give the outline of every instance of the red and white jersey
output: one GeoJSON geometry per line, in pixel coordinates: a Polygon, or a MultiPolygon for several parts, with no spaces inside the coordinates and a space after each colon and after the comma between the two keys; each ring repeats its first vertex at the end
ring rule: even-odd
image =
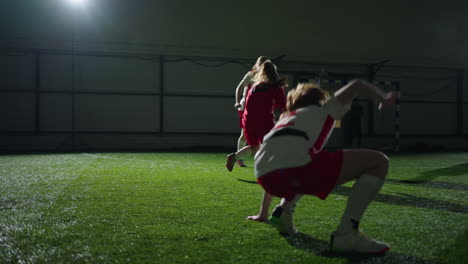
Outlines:
{"type": "Polygon", "coordinates": [[[253,85],[249,91],[246,98],[246,104],[245,106],[243,120],[245,127],[249,127],[254,123],[265,123],[274,122],[274,115],[273,111],[278,110],[283,111],[286,105],[286,100],[285,93],[282,87],[277,86],[269,83],[261,82],[253,85]]]}
{"type": "Polygon", "coordinates": [[[283,168],[290,168],[302,166],[310,162],[315,154],[319,153],[325,145],[335,125],[335,120],[340,120],[349,109],[350,105],[342,105],[334,96],[322,106],[314,105],[298,109],[287,116],[278,121],[275,126],[264,138],[263,143],[255,156],[255,174],[257,178],[275,170],[283,168]]]}

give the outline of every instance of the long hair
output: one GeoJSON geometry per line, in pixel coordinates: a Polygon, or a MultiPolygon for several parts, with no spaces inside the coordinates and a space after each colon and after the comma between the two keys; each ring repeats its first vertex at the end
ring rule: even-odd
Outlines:
{"type": "Polygon", "coordinates": [[[287,96],[286,109],[282,116],[282,117],[290,113],[295,110],[300,108],[305,107],[312,105],[316,105],[320,106],[324,104],[330,97],[329,93],[319,88],[318,84],[312,83],[300,83],[294,89],[290,90],[287,96]]]}
{"type": "Polygon", "coordinates": [[[276,85],[280,87],[282,87],[286,85],[286,78],[284,77],[280,77],[277,71],[277,68],[271,61],[267,60],[260,67],[258,71],[255,75],[253,79],[254,82],[257,83],[264,82],[276,85]]]}
{"type": "Polygon", "coordinates": [[[260,68],[263,63],[268,60],[268,58],[264,56],[261,56],[257,58],[256,62],[252,68],[253,73],[254,72],[257,72],[260,68]]]}

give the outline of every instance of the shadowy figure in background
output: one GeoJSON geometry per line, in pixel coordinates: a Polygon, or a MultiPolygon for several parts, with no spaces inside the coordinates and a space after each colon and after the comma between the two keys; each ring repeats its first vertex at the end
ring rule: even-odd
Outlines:
{"type": "Polygon", "coordinates": [[[362,143],[362,119],[364,112],[362,107],[359,103],[354,100],[350,109],[347,115],[344,119],[344,131],[345,129],[344,146],[346,148],[350,148],[354,147],[354,143],[356,140],[356,147],[361,149],[362,143]]]}

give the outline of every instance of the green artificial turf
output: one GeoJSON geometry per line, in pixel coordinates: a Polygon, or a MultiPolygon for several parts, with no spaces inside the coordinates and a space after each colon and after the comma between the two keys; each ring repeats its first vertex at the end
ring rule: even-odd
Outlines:
{"type": "MultiPolygon", "coordinates": [[[[296,207],[295,222],[300,232],[297,236],[284,237],[268,224],[244,220],[246,216],[257,213],[262,192],[253,175],[252,160],[247,160],[248,168],[235,167],[232,173],[225,171],[225,153],[82,153],[69,154],[0,155],[0,263],[468,263],[468,153],[450,153],[390,155],[391,167],[387,182],[362,219],[361,227],[368,235],[389,242],[393,248],[384,256],[367,256],[332,253],[327,248],[330,233],[335,229],[344,207],[351,184],[338,188],[324,201],[309,196],[302,199],[296,207]]],[[[272,206],[280,200],[275,198],[272,206]]]]}

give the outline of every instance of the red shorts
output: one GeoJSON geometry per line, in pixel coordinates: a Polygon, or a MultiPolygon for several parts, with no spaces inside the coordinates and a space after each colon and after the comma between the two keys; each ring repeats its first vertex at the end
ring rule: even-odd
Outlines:
{"type": "Polygon", "coordinates": [[[237,113],[238,111],[239,120],[240,128],[243,128],[242,119],[244,111],[242,110],[238,110],[237,113]]]}
{"type": "Polygon", "coordinates": [[[315,195],[321,199],[325,199],[335,187],[341,172],[343,161],[343,153],[341,150],[334,152],[322,151],[314,156],[311,162],[303,166],[299,167],[280,169],[274,171],[259,177],[257,181],[265,190],[267,192],[274,196],[284,198],[289,201],[293,199],[298,194],[304,194],[315,195]]]}
{"type": "Polygon", "coordinates": [[[271,122],[267,122],[259,123],[261,122],[250,124],[249,122],[249,125],[244,124],[243,128],[245,137],[248,145],[251,146],[257,146],[263,143],[263,137],[274,127],[274,123],[272,120],[271,122]]]}

